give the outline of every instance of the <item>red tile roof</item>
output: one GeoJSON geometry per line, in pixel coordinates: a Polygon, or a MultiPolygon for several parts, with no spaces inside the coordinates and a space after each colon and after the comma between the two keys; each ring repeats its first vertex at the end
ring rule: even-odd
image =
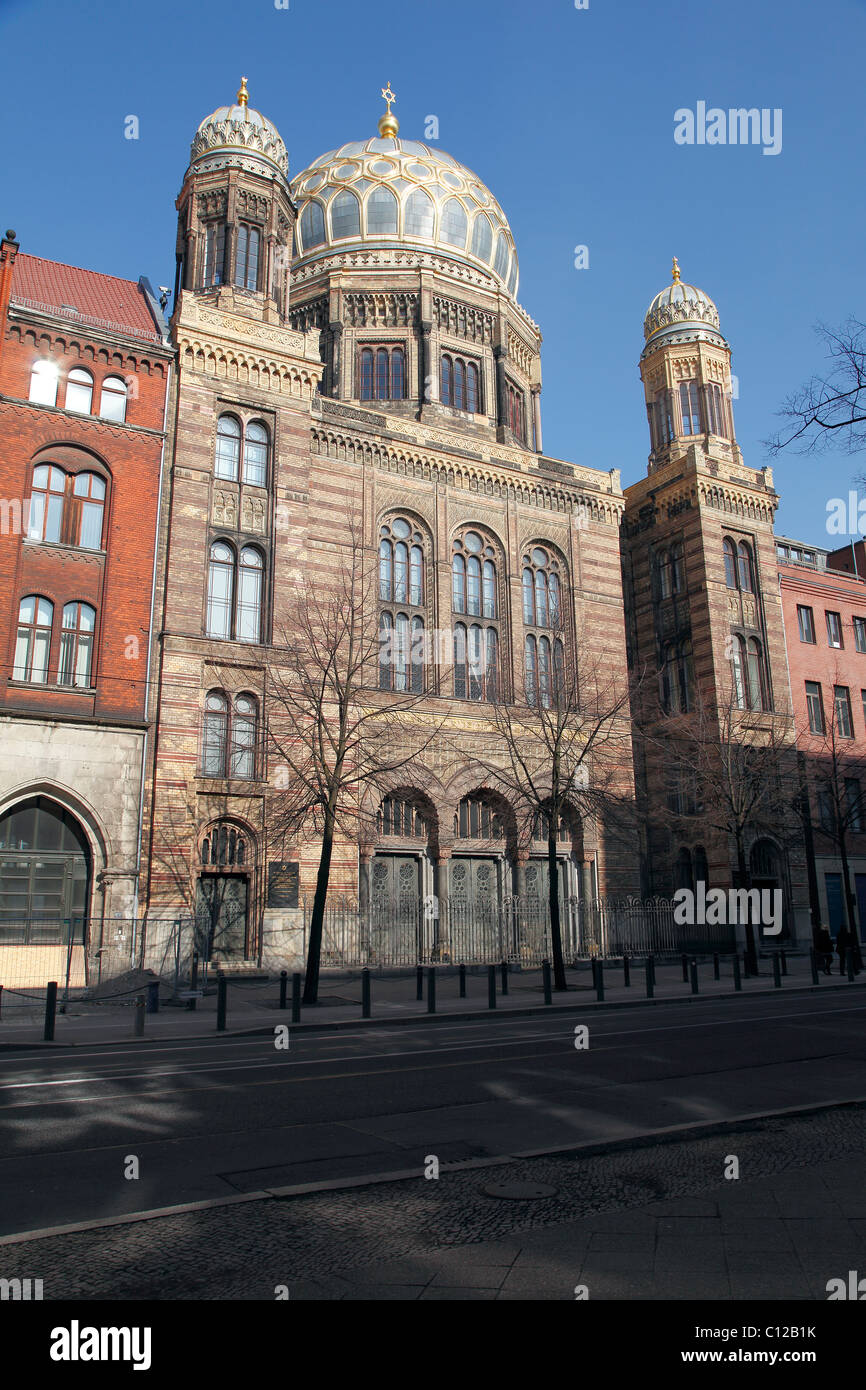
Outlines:
{"type": "Polygon", "coordinates": [[[162,341],[145,295],[136,282],[131,281],[25,254],[18,254],[14,267],[11,294],[12,300],[20,305],[57,313],[77,321],[115,330],[153,341],[162,341]]]}

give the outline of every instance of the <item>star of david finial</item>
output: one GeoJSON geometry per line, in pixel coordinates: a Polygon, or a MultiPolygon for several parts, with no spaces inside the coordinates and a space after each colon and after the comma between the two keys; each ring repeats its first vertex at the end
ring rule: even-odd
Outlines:
{"type": "Polygon", "coordinates": [[[382,89],[381,94],[386,101],[387,105],[387,114],[391,116],[391,105],[396,101],[396,97],[391,88],[390,81],[386,87],[382,89]]]}

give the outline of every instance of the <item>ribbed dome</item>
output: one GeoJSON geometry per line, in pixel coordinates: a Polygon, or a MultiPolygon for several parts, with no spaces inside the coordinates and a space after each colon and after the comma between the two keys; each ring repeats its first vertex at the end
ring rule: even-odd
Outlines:
{"type": "Polygon", "coordinates": [[[323,155],[293,180],[290,190],[299,207],[296,266],[308,263],[323,255],[394,246],[404,251],[433,252],[484,271],[494,287],[515,295],[518,283],[518,261],[510,228],[498,202],[475,174],[445,152],[416,141],[381,135],[363,142],[349,143],[323,155]]]}
{"type": "Polygon", "coordinates": [[[722,339],[718,311],[713,301],[699,288],[682,282],[679,277],[679,268],[674,260],[674,279],[672,283],[656,295],[650,304],[644,319],[644,334],[648,344],[651,338],[655,347],[662,338],[683,336],[692,337],[697,333],[709,336],[717,340],[722,339]]]}
{"type": "Polygon", "coordinates": [[[237,104],[218,108],[201,122],[191,145],[190,162],[200,168],[220,167],[237,161],[246,167],[257,167],[258,171],[273,176],[275,172],[287,179],[289,165],[286,147],[275,126],[258,111],[247,105],[237,104]]]}

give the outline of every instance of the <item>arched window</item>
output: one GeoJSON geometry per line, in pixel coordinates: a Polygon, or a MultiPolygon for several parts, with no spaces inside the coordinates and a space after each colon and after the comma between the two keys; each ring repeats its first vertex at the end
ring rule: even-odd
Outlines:
{"type": "Polygon", "coordinates": [[[76,413],[91,414],[93,390],[93,377],[89,372],[81,368],[74,368],[68,373],[65,403],[66,409],[76,413]]]}
{"type": "Polygon", "coordinates": [[[696,381],[680,382],[680,403],[684,435],[696,435],[701,433],[700,407],[698,385],[696,381]]]}
{"type": "Polygon", "coordinates": [[[675,542],[670,549],[670,581],[672,594],[682,593],[684,587],[683,549],[680,542],[675,542]]]}
{"type": "Polygon", "coordinates": [[[385,797],[377,813],[377,831],[380,836],[407,838],[427,838],[427,823],[416,805],[409,801],[393,797],[385,797]]]}
{"type": "Polygon", "coordinates": [[[503,279],[507,278],[509,259],[509,247],[507,238],[504,232],[500,232],[498,237],[496,255],[494,268],[497,275],[503,279]]]}
{"type": "Polygon", "coordinates": [[[466,211],[462,204],[455,198],[450,198],[442,210],[440,232],[440,240],[444,242],[465,249],[468,233],[468,223],[466,211]]]}
{"type": "Polygon", "coordinates": [[[71,518],[72,544],[89,549],[98,550],[102,548],[103,515],[106,491],[106,485],[104,479],[95,473],[83,472],[74,476],[71,504],[71,518]]]}
{"type": "Polygon", "coordinates": [[[261,641],[261,618],[263,575],[263,559],[260,551],[254,547],[247,546],[240,551],[240,558],[236,630],[237,640],[255,643],[261,641]]]}
{"type": "Polygon", "coordinates": [[[58,467],[51,465],[40,465],[34,468],[29,519],[28,534],[29,539],[58,543],[61,537],[66,481],[66,474],[58,467]]]}
{"type": "Polygon", "coordinates": [[[269,437],[268,430],[261,421],[251,421],[246,426],[244,434],[243,469],[243,480],[247,485],[266,487],[269,437]]]}
{"type": "Polygon", "coordinates": [[[72,602],[64,605],[62,617],[61,639],[58,684],[86,688],[90,686],[96,613],[94,607],[82,602],[72,602]]]}
{"type": "Polygon", "coordinates": [[[523,393],[509,383],[507,387],[507,424],[520,443],[524,443],[526,438],[525,431],[525,406],[523,393]]]}
{"type": "Polygon", "coordinates": [[[216,542],[211,546],[210,557],[207,614],[207,635],[216,638],[227,639],[232,636],[232,628],[235,556],[231,547],[223,542],[216,542]]]}
{"type": "Polygon", "coordinates": [[[76,941],[81,942],[88,912],[92,861],[87,837],[81,826],[70,813],[46,797],[36,797],[16,804],[0,817],[0,933],[7,924],[14,929],[10,939],[36,945],[68,943],[70,926],[76,941]]]}
{"type": "Polygon", "coordinates": [[[212,222],[206,225],[204,245],[203,281],[205,287],[217,286],[223,283],[224,277],[225,242],[225,224],[212,222]]]}
{"type": "Polygon", "coordinates": [[[498,612],[496,557],[494,547],[477,532],[470,528],[458,535],[453,544],[452,555],[452,609],[455,614],[462,614],[494,621],[486,623],[456,624],[454,631],[454,694],[458,698],[495,702],[499,697],[499,635],[495,622],[498,612]]]}
{"type": "Polygon", "coordinates": [[[253,291],[258,288],[258,273],[261,233],[258,227],[244,223],[239,223],[237,231],[237,245],[235,263],[235,285],[253,291]]]}
{"type": "Polygon", "coordinates": [[[203,724],[202,755],[202,773],[206,776],[244,780],[254,780],[256,773],[257,721],[258,704],[254,696],[245,692],[237,694],[231,701],[224,691],[211,690],[206,697],[203,724]]]}
{"type": "Polygon", "coordinates": [[[504,829],[501,815],[490,801],[482,795],[464,797],[459,804],[454,823],[454,833],[457,838],[467,839],[500,840],[504,838],[504,829]]]}
{"type": "Polygon", "coordinates": [[[317,202],[310,202],[305,206],[300,219],[300,228],[303,250],[307,252],[325,242],[325,228],[323,207],[317,202]]]}
{"type": "Polygon", "coordinates": [[[685,639],[680,642],[677,649],[676,662],[677,688],[677,704],[679,713],[688,713],[691,708],[692,680],[692,651],[690,639],[685,639]]]}
{"type": "Polygon", "coordinates": [[[738,564],[739,586],[742,591],[751,593],[755,591],[754,563],[752,549],[746,541],[740,541],[738,549],[738,564]]]}
{"type": "Polygon", "coordinates": [[[484,213],[478,213],[474,222],[471,249],[472,255],[484,261],[489,263],[492,249],[492,228],[489,220],[484,213]]]}
{"type": "Polygon", "coordinates": [[[429,239],[433,237],[435,208],[431,198],[423,189],[415,189],[409,196],[405,205],[404,224],[404,230],[405,234],[429,239]]]}
{"type": "Polygon", "coordinates": [[[747,676],[749,708],[753,710],[764,710],[768,708],[767,692],[762,645],[755,637],[749,639],[747,646],[747,676]]]}
{"type": "Polygon", "coordinates": [[[443,353],[440,363],[440,400],[442,404],[451,406],[469,413],[479,413],[481,408],[479,383],[480,377],[477,364],[466,359],[443,353]]]}
{"type": "Polygon", "coordinates": [[[57,397],[59,374],[58,364],[47,359],[39,359],[32,365],[29,392],[29,398],[31,402],[55,406],[57,397]]]}
{"type": "Polygon", "coordinates": [[[242,433],[240,423],[234,416],[223,414],[218,418],[215,463],[215,477],[236,481],[238,477],[241,437],[242,433]]]}
{"type": "Polygon", "coordinates": [[[231,733],[230,775],[234,778],[252,780],[255,774],[256,729],[257,723],[257,703],[251,695],[244,693],[236,695],[234,700],[231,733]]]}
{"type": "Polygon", "coordinates": [[[246,840],[243,831],[235,826],[225,822],[220,822],[208,831],[202,844],[201,862],[203,866],[216,867],[233,867],[245,865],[246,860],[246,840]]]}
{"type": "Polygon", "coordinates": [[[228,742],[228,699],[221,691],[210,691],[206,697],[203,725],[202,760],[202,771],[205,776],[224,777],[225,773],[228,742]]]}
{"type": "Polygon", "coordinates": [[[333,200],[330,206],[331,232],[332,239],[337,240],[360,236],[360,206],[357,198],[354,193],[349,190],[342,190],[333,200]]]}
{"type": "Polygon", "coordinates": [[[723,543],[723,549],[726,586],[730,589],[738,589],[737,566],[737,557],[735,545],[731,538],[725,537],[723,543]]]}
{"type": "Polygon", "coordinates": [[[128,393],[127,383],[124,379],[116,376],[110,376],[103,379],[101,390],[99,415],[103,418],[120,423],[125,422],[128,393]]]}
{"type": "Polygon", "coordinates": [[[746,643],[743,637],[739,635],[735,635],[732,646],[732,670],[734,699],[737,707],[743,709],[747,708],[749,704],[748,695],[748,681],[746,643]]]}
{"type": "Polygon", "coordinates": [[[533,626],[547,628],[558,628],[561,622],[560,591],[560,562],[553,552],[542,546],[535,546],[523,555],[522,583],[524,623],[533,626]]]}
{"type": "Polygon", "coordinates": [[[724,400],[720,386],[716,383],[709,383],[706,388],[706,396],[708,411],[708,428],[710,433],[726,438],[728,437],[728,430],[726,424],[724,400]]]}
{"type": "Polygon", "coordinates": [[[31,594],[20,601],[13,679],[35,683],[47,683],[53,618],[53,604],[47,599],[31,594]]]}
{"type": "Polygon", "coordinates": [[[361,400],[396,400],[405,398],[405,353],[402,347],[389,348],[384,346],[376,349],[362,348],[359,358],[359,396],[361,400]]]}
{"type": "Polygon", "coordinates": [[[366,209],[367,235],[396,235],[398,210],[397,199],[389,188],[379,187],[374,189],[367,199],[366,209]]]}
{"type": "Polygon", "coordinates": [[[381,605],[402,605],[403,611],[394,608],[382,610],[380,617],[379,685],[381,689],[418,692],[424,689],[423,671],[426,660],[425,614],[416,611],[425,607],[425,543],[421,532],[415,524],[400,515],[384,521],[380,527],[379,560],[379,597],[381,605]]]}

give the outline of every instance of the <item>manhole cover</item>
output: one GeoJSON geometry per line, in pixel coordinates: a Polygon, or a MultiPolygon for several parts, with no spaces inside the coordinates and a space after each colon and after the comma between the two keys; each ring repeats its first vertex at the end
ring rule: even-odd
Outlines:
{"type": "Polygon", "coordinates": [[[486,1186],[482,1190],[485,1195],[497,1198],[529,1200],[556,1196],[558,1191],[555,1187],[539,1183],[525,1182],[509,1182],[511,1183],[493,1184],[486,1186]]]}

